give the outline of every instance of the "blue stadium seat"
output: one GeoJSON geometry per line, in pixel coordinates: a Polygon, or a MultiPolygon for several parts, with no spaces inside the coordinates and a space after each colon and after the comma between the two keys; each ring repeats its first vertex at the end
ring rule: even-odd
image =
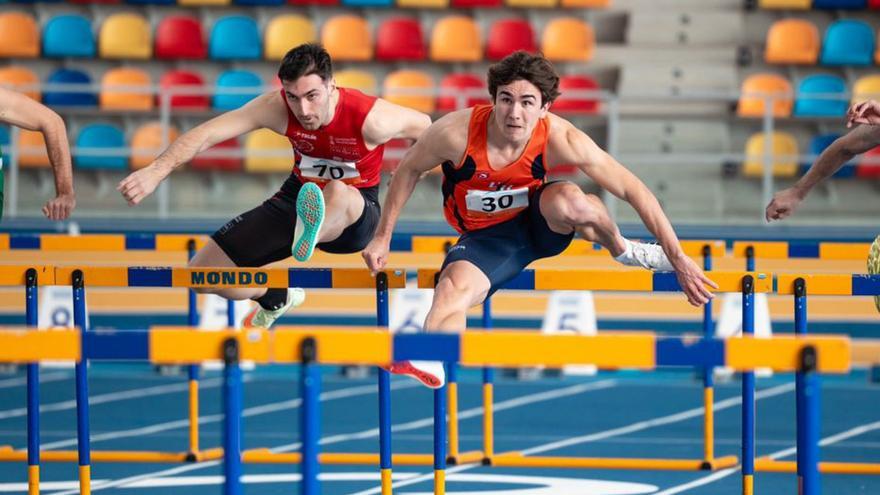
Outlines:
{"type": "MultiPolygon", "coordinates": [[[[0,126],[0,146],[7,147],[10,143],[10,132],[8,126],[0,126]]],[[[8,149],[7,152],[8,154],[8,149]]]]}
{"type": "Polygon", "coordinates": [[[841,117],[845,114],[848,104],[846,97],[847,89],[846,84],[842,78],[833,75],[819,74],[802,79],[798,88],[793,116],[830,117],[841,117]],[[830,96],[836,94],[841,94],[839,99],[830,96]],[[819,95],[826,95],[821,99],[819,95]]]}
{"type": "MultiPolygon", "coordinates": [[[[61,92],[46,90],[43,94],[43,103],[50,106],[97,106],[97,97],[93,92],[87,91],[61,92]]],[[[76,85],[91,84],[92,81],[88,74],[77,70],[61,68],[50,74],[46,81],[47,84],[65,84],[76,85]]]]}
{"type": "Polygon", "coordinates": [[[342,0],[342,6],[361,7],[393,7],[393,0],[342,0]]]}
{"type": "Polygon", "coordinates": [[[231,70],[221,74],[218,79],[216,86],[218,89],[223,88],[253,88],[253,91],[245,94],[215,94],[213,97],[213,108],[217,110],[232,110],[242,106],[252,99],[260,94],[263,82],[259,76],[253,72],[240,70],[231,70]]]}
{"type": "Polygon", "coordinates": [[[228,16],[220,19],[214,24],[210,38],[209,49],[209,57],[213,59],[225,60],[234,59],[260,59],[262,42],[256,22],[252,18],[244,16],[228,16]]]}
{"type": "Polygon", "coordinates": [[[870,26],[864,22],[856,20],[846,19],[831,23],[826,32],[819,62],[824,65],[873,65],[875,42],[874,32],[870,26]]]}
{"type": "MultiPolygon", "coordinates": [[[[122,130],[112,125],[99,123],[86,126],[80,132],[76,141],[76,148],[90,148],[99,151],[109,148],[126,148],[125,138],[122,130]]],[[[125,153],[109,156],[83,155],[82,150],[78,149],[74,160],[76,168],[99,170],[124,170],[128,168],[128,160],[125,153]]]]}
{"type": "MultiPolygon", "coordinates": [[[[811,140],[809,146],[809,153],[818,157],[824,150],[841,136],[838,134],[825,134],[814,136],[811,140]]],[[[832,176],[836,178],[845,178],[855,176],[857,168],[854,161],[849,161],[832,176]]],[[[811,165],[811,163],[802,164],[802,176],[811,165]]]]}
{"type": "Polygon", "coordinates": [[[814,0],[813,5],[813,9],[849,9],[858,10],[867,8],[867,0],[814,0]]]}
{"type": "Polygon", "coordinates": [[[43,31],[43,46],[42,51],[44,57],[94,57],[96,53],[96,45],[90,21],[80,15],[58,15],[47,22],[43,31]]]}

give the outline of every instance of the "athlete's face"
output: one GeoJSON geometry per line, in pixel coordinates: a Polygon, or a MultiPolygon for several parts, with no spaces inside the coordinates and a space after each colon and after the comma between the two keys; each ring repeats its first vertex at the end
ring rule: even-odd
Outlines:
{"type": "Polygon", "coordinates": [[[504,136],[513,141],[521,141],[530,137],[538,121],[547,114],[547,106],[541,104],[541,93],[536,86],[525,80],[516,80],[510,84],[497,87],[493,113],[495,121],[504,136]]]}
{"type": "Polygon", "coordinates": [[[328,123],[331,112],[330,101],[335,85],[335,80],[324,81],[317,74],[310,74],[299,78],[294,81],[282,81],[289,107],[303,128],[310,130],[315,130],[328,123]]]}

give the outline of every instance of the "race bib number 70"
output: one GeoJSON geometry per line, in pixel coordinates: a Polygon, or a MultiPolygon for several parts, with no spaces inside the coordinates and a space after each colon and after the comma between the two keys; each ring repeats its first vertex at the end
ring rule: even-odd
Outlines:
{"type": "Polygon", "coordinates": [[[321,181],[340,180],[347,180],[361,178],[355,162],[350,162],[340,161],[318,158],[314,158],[307,155],[301,154],[301,159],[299,165],[299,169],[302,176],[321,181]]]}
{"type": "Polygon", "coordinates": [[[529,203],[529,189],[526,187],[522,188],[494,191],[488,191],[470,190],[466,195],[466,201],[467,209],[471,212],[486,215],[491,215],[512,210],[521,209],[527,207],[529,203]]]}

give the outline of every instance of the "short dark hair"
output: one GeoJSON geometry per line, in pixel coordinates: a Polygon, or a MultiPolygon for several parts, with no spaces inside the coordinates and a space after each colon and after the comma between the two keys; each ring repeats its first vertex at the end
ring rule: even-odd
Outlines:
{"type": "Polygon", "coordinates": [[[534,54],[523,51],[516,51],[498,62],[490,66],[488,70],[488,89],[493,101],[495,100],[499,86],[507,85],[517,80],[525,80],[537,87],[541,94],[541,106],[553,102],[559,95],[559,77],[551,62],[541,54],[534,54]]]}
{"type": "Polygon", "coordinates": [[[321,44],[315,43],[307,43],[298,46],[287,52],[282,61],[278,73],[279,79],[283,81],[294,81],[301,77],[313,74],[319,75],[324,82],[328,81],[332,76],[332,62],[329,54],[321,44]]]}

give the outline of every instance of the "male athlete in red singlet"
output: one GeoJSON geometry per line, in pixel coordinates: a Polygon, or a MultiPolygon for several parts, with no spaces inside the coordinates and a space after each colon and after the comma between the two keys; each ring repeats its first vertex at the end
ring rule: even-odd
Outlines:
{"type": "MultiPolygon", "coordinates": [[[[289,138],[295,154],[292,173],[276,194],[261,205],[231,220],[216,232],[190,263],[191,267],[224,266],[258,267],[293,256],[302,262],[310,258],[315,246],[330,253],[351,253],[361,251],[372,237],[379,219],[378,190],[384,145],[388,140],[399,138],[416,139],[430,124],[430,118],[426,115],[350,89],[337,87],[333,78],[331,60],[324,48],[316,44],[304,44],[287,52],[278,72],[283,88],[257,97],[241,108],[216,117],[183,134],[149,166],[131,174],[117,188],[131,205],[136,205],[155,190],[159,183],[176,168],[217,143],[260,128],[268,128],[289,138]]],[[[253,299],[260,305],[244,320],[247,326],[268,327],[292,306],[300,305],[305,297],[302,289],[241,289],[204,290],[231,299],[253,299]]]]}
{"type": "MultiPolygon", "coordinates": [[[[376,236],[362,253],[370,270],[380,270],[386,263],[394,223],[422,173],[441,163],[444,175],[442,190],[446,220],[462,234],[445,259],[425,326],[427,331],[461,331],[465,329],[467,309],[483,301],[535,260],[556,255],[568,246],[575,233],[588,240],[601,243],[620,263],[656,270],[675,271],[689,301],[695,305],[703,304],[713,296],[703,285],[715,286],[693,261],[684,254],[673,229],[654,196],[642,182],[569,122],[547,111],[558,94],[558,77],[550,62],[540,56],[518,51],[490,68],[487,80],[493,104],[451,113],[431,125],[401,163],[391,183],[376,236]],[[546,170],[558,164],[575,164],[596,183],[632,205],[660,245],[634,243],[623,237],[599,198],[583,193],[577,185],[565,181],[545,182],[546,170]]],[[[415,376],[428,386],[441,387],[445,380],[442,363],[432,362],[395,363],[390,370],[415,376]]]]}

